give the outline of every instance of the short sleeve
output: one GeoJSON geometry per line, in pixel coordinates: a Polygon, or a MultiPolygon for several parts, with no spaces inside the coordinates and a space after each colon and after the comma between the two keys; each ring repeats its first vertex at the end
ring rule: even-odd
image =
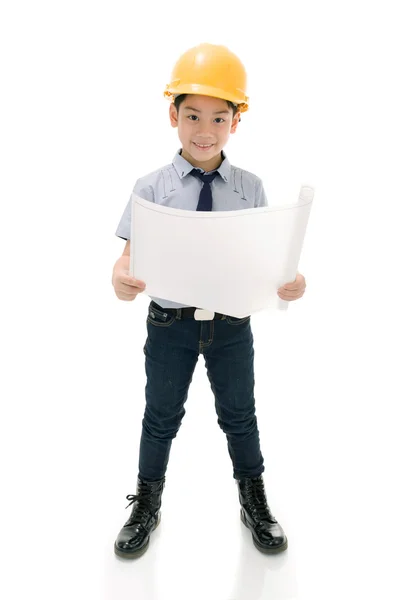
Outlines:
{"type": "Polygon", "coordinates": [[[143,179],[138,179],[134,187],[128,202],[123,213],[117,228],[115,235],[120,238],[125,240],[129,240],[131,235],[131,218],[132,198],[132,194],[134,193],[144,199],[154,202],[154,195],[153,188],[149,185],[144,185],[143,179]]]}
{"type": "Polygon", "coordinates": [[[256,190],[255,207],[261,207],[268,206],[267,198],[266,195],[263,184],[261,179],[259,179],[257,183],[256,190]]]}

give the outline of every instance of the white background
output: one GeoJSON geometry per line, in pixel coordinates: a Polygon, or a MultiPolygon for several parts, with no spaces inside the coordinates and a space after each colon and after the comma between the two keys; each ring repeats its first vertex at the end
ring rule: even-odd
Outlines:
{"type": "Polygon", "coordinates": [[[0,15],[1,91],[1,419],[2,493],[1,498],[2,598],[186,600],[213,600],[398,598],[398,513],[399,296],[398,255],[400,95],[398,89],[399,23],[394,2],[319,1],[243,2],[93,2],[84,0],[64,2],[4,2],[0,15]],[[226,148],[231,162],[262,176],[270,204],[295,201],[302,182],[315,187],[315,197],[299,268],[308,282],[306,294],[285,312],[254,318],[257,414],[266,469],[264,479],[271,509],[289,536],[289,550],[278,557],[265,557],[252,546],[250,532],[239,521],[239,505],[224,433],[219,429],[202,356],[191,387],[182,428],[173,444],[163,500],[163,519],[143,559],[124,562],[113,555],[113,543],[128,515],[126,495],[135,493],[139,443],[144,405],[144,348],[147,297],[128,304],[117,300],[111,285],[111,271],[125,244],[113,234],[137,178],[169,162],[180,145],[167,117],[168,103],[161,94],[180,53],[203,41],[225,44],[240,56],[248,71],[251,107],[226,148]]]}

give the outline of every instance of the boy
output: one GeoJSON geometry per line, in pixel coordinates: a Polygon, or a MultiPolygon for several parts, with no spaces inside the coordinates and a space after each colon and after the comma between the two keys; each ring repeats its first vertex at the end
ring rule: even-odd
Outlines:
{"type": "MultiPolygon", "coordinates": [[[[149,306],[147,321],[148,335],[144,349],[147,380],[146,389],[146,405],[142,426],[136,495],[126,496],[133,506],[130,517],[121,530],[114,546],[115,554],[125,558],[139,557],[147,550],[151,533],[159,524],[162,495],[172,439],[176,436],[185,413],[184,406],[199,354],[203,353],[218,416],[218,423],[225,433],[233,466],[233,475],[237,482],[242,521],[251,530],[254,543],[262,553],[275,553],[287,549],[287,539],[283,530],[271,513],[266,498],[262,475],[264,467],[255,412],[253,360],[254,354],[250,317],[240,318],[213,313],[160,298],[153,298],[149,306]]],[[[265,206],[266,198],[261,180],[253,174],[231,166],[223,150],[231,133],[236,131],[242,113],[248,109],[245,69],[239,59],[225,47],[203,44],[186,52],[177,62],[164,95],[172,100],[169,111],[171,126],[177,128],[182,147],[170,164],[138,180],[134,188],[136,194],[148,200],[167,206],[192,210],[229,210],[265,206]]],[[[129,201],[115,234],[127,241],[123,254],[115,264],[112,281],[117,297],[122,300],[132,300],[145,289],[145,283],[129,276],[131,200],[129,201]]],[[[304,295],[305,279],[298,273],[296,280],[279,288],[278,295],[285,300],[294,300],[304,295]]]]}

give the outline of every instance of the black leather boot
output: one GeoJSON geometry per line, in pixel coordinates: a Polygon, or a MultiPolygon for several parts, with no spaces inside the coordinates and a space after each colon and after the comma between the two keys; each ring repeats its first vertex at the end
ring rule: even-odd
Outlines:
{"type": "Polygon", "coordinates": [[[263,479],[262,475],[256,478],[246,478],[237,480],[240,504],[241,504],[241,521],[251,530],[254,544],[258,550],[264,553],[277,553],[283,551],[287,548],[288,544],[286,536],[283,530],[271,513],[266,498],[263,479]]]}
{"type": "Polygon", "coordinates": [[[151,533],[159,524],[161,517],[160,509],[161,507],[161,498],[165,483],[165,477],[160,480],[153,482],[149,482],[142,480],[138,476],[137,485],[137,494],[125,497],[130,501],[126,509],[134,502],[130,517],[121,530],[115,542],[114,549],[117,555],[124,558],[136,558],[143,555],[148,548],[151,533]]]}

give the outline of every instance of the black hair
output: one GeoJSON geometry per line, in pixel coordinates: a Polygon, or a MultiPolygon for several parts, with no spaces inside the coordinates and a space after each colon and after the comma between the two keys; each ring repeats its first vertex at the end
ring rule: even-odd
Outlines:
{"type": "MultiPolygon", "coordinates": [[[[181,94],[174,98],[174,104],[177,110],[177,112],[179,112],[179,108],[184,99],[186,98],[187,94],[181,94]]],[[[238,109],[237,105],[236,105],[230,101],[226,100],[227,103],[230,108],[232,108],[233,112],[233,118],[238,110],[238,109]]]]}

